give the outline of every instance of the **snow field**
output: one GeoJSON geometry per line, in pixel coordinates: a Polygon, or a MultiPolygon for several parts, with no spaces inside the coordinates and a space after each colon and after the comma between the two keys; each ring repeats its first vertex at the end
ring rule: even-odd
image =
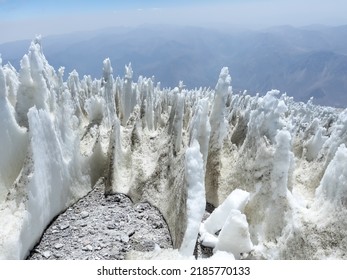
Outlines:
{"type": "Polygon", "coordinates": [[[99,178],[104,176],[108,193],[121,192],[129,195],[134,202],[147,201],[159,209],[168,224],[176,250],[166,252],[158,250],[149,255],[141,254],[142,258],[191,258],[197,238],[206,246],[214,248],[214,257],[262,259],[303,258],[346,258],[347,233],[345,218],[347,203],[347,164],[347,111],[313,105],[312,100],[301,104],[273,89],[264,96],[233,93],[228,67],[222,69],[215,89],[186,90],[181,82],[175,89],[163,89],[150,78],[139,77],[137,82],[133,82],[133,73],[130,63],[125,69],[125,78],[114,77],[110,59],[103,61],[103,77],[99,80],[86,76],[81,79],[74,70],[64,82],[64,68],[56,71],[49,65],[42,52],[40,38],[32,42],[28,54],[23,57],[19,73],[10,65],[0,66],[0,259],[24,259],[51,220],[70,205],[88,193],[99,178]],[[207,220],[201,223],[207,201],[216,207],[207,220]]]}

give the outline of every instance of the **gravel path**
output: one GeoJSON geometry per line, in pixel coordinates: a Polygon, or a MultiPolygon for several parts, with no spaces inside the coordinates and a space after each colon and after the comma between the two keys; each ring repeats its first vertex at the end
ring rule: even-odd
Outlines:
{"type": "Polygon", "coordinates": [[[69,260],[73,259],[82,260],[116,259],[120,260],[124,259],[126,254],[129,250],[146,251],[152,251],[156,244],[162,248],[172,248],[172,241],[166,223],[158,210],[147,203],[143,203],[133,204],[129,198],[122,194],[109,195],[105,198],[104,191],[104,185],[100,182],[89,194],[70,207],[56,218],[45,231],[40,241],[31,252],[28,258],[33,260],[46,259],[54,260],[61,259],[69,260]]]}

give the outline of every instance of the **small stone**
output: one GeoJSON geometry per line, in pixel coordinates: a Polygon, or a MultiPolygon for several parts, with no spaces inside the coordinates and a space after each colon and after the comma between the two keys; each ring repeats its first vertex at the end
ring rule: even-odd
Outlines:
{"type": "Polygon", "coordinates": [[[68,231],[66,231],[62,233],[61,236],[63,237],[67,237],[71,235],[68,231]]]}
{"type": "Polygon", "coordinates": [[[153,224],[153,228],[155,229],[159,229],[163,228],[163,226],[162,222],[156,222],[153,224]]]}
{"type": "Polygon", "coordinates": [[[113,256],[119,255],[119,249],[115,247],[111,249],[109,253],[111,255],[115,255],[113,256]]]}
{"type": "Polygon", "coordinates": [[[84,247],[81,249],[84,251],[93,251],[93,249],[92,245],[88,245],[84,247]]]}
{"type": "Polygon", "coordinates": [[[139,219],[143,219],[144,218],[144,214],[142,213],[141,213],[137,215],[138,220],[139,219]]]}
{"type": "Polygon", "coordinates": [[[61,230],[65,230],[66,229],[70,227],[68,226],[70,226],[68,222],[63,222],[65,223],[61,223],[59,226],[59,227],[61,230]]]}
{"type": "Polygon", "coordinates": [[[115,229],[115,225],[112,223],[108,223],[107,226],[108,229],[115,229]]]}
{"type": "Polygon", "coordinates": [[[83,227],[87,226],[87,222],[85,221],[81,221],[79,225],[82,227],[83,227]]]}
{"type": "Polygon", "coordinates": [[[80,214],[82,219],[84,219],[88,217],[89,215],[90,214],[86,211],[82,211],[80,214]]]}
{"type": "Polygon", "coordinates": [[[44,251],[42,254],[42,256],[46,258],[47,259],[51,256],[51,252],[47,250],[48,251],[44,251]]]}
{"type": "Polygon", "coordinates": [[[54,253],[54,257],[57,258],[62,258],[62,254],[58,253],[54,253]]]}
{"type": "Polygon", "coordinates": [[[98,245],[102,248],[106,248],[107,246],[107,244],[103,243],[101,243],[98,245]]]}
{"type": "Polygon", "coordinates": [[[54,248],[57,249],[61,249],[64,245],[60,243],[58,243],[54,245],[54,248]]]}
{"type": "Polygon", "coordinates": [[[125,234],[124,233],[121,237],[121,242],[126,243],[130,242],[129,241],[129,236],[125,234]]]}
{"type": "Polygon", "coordinates": [[[131,229],[133,230],[129,230],[127,234],[128,234],[129,237],[133,236],[135,234],[135,230],[131,229]]]}

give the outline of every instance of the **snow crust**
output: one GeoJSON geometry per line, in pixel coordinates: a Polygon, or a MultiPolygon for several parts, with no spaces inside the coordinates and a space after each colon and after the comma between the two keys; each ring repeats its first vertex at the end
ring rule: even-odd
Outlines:
{"type": "Polygon", "coordinates": [[[347,164],[347,110],[317,106],[311,101],[300,103],[274,89],[263,96],[233,93],[228,67],[221,70],[215,89],[203,88],[188,90],[181,81],[175,89],[163,89],[150,78],[140,77],[135,82],[131,64],[125,67],[124,77],[114,77],[111,61],[106,58],[101,65],[103,72],[101,79],[93,79],[89,76],[80,77],[75,70],[64,80],[64,68],[56,70],[51,67],[42,52],[41,41],[38,37],[32,43],[27,54],[23,56],[18,72],[10,64],[0,65],[0,259],[22,259],[26,257],[52,219],[74,202],[88,193],[100,178],[105,179],[106,193],[122,192],[130,196],[133,201],[147,201],[159,209],[168,224],[175,249],[167,251],[158,249],[148,254],[133,253],[133,258],[192,258],[196,239],[206,246],[214,248],[214,258],[246,259],[346,259],[347,235],[347,164]],[[207,202],[216,208],[206,220],[202,221],[207,202]]]}

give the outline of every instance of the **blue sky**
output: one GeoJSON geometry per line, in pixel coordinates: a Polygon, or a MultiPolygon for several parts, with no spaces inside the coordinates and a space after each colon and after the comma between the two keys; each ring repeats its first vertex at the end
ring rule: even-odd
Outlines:
{"type": "MultiPolygon", "coordinates": [[[[86,13],[105,12],[111,10],[121,10],[140,9],[161,8],[184,7],[188,6],[216,4],[235,2],[243,2],[240,0],[230,0],[232,1],[218,0],[211,1],[205,0],[176,0],[172,1],[148,0],[132,0],[128,1],[114,0],[101,0],[97,1],[93,0],[44,0],[46,1],[38,0],[0,0],[0,16],[4,19],[16,20],[21,19],[25,19],[34,17],[55,16],[74,13],[80,13],[78,14],[86,13]]],[[[247,0],[249,2],[255,0],[247,0]]]]}
{"type": "Polygon", "coordinates": [[[0,43],[8,41],[33,38],[36,34],[46,35],[72,32],[82,30],[90,30],[114,26],[134,26],[144,24],[173,24],[222,27],[234,25],[255,28],[261,28],[270,26],[287,24],[295,26],[300,26],[314,24],[337,25],[347,24],[347,0],[341,0],[177,0],[171,1],[149,0],[112,0],[40,0],[0,0],[0,43]]]}

